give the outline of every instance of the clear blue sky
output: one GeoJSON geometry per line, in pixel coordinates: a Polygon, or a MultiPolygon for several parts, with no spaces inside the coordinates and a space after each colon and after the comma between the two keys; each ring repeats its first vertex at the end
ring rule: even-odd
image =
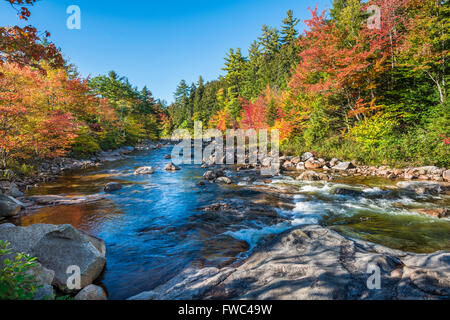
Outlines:
{"type": "MultiPolygon", "coordinates": [[[[28,21],[42,31],[46,30],[51,33],[51,39],[62,51],[69,60],[76,65],[83,76],[95,76],[113,70],[129,78],[130,82],[140,88],[147,85],[156,98],[172,101],[175,88],[181,79],[185,79],[188,83],[196,82],[200,74],[207,80],[214,80],[221,74],[225,55],[229,49],[239,47],[246,51],[253,40],[259,36],[262,24],[267,24],[273,27],[279,27],[288,9],[294,10],[294,14],[302,21],[297,27],[302,32],[304,28],[304,20],[310,17],[308,7],[314,8],[317,3],[320,9],[330,9],[331,0],[192,0],[153,1],[75,0],[40,0],[32,10],[32,18],[28,21]],[[81,8],[82,30],[70,30],[66,28],[66,8],[73,3],[81,8]]],[[[1,25],[19,24],[15,12],[4,0],[0,0],[0,17],[1,25]]]]}

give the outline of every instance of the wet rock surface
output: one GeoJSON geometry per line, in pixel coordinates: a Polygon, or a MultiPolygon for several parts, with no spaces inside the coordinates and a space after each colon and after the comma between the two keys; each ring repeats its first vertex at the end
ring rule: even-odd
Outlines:
{"type": "Polygon", "coordinates": [[[250,256],[244,263],[237,267],[215,268],[206,268],[199,270],[188,269],[165,284],[151,291],[130,298],[134,300],[159,299],[256,299],[260,300],[275,299],[324,299],[328,300],[335,299],[349,300],[358,299],[448,299],[450,295],[450,253],[443,251],[430,254],[414,254],[391,249],[368,242],[346,238],[331,230],[315,225],[309,225],[285,232],[250,256]],[[370,279],[373,267],[380,271],[380,289],[373,289],[376,284],[370,279]]]}

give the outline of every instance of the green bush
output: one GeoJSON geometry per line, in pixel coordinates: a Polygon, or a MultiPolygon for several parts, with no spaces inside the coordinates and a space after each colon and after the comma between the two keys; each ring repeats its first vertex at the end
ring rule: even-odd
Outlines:
{"type": "MultiPolygon", "coordinates": [[[[33,299],[35,293],[39,287],[34,275],[28,273],[32,268],[37,267],[36,258],[32,258],[28,254],[22,253],[17,253],[13,260],[7,258],[3,260],[0,270],[0,300],[29,300],[33,299]]],[[[8,242],[0,241],[0,257],[11,254],[12,252],[8,247],[10,244],[8,242]]]]}

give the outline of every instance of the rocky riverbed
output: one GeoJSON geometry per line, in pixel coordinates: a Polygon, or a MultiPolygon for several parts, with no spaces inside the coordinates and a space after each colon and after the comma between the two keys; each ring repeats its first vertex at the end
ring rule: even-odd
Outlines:
{"type": "MultiPolygon", "coordinates": [[[[449,262],[446,250],[450,248],[449,192],[448,169],[432,167],[399,169],[363,166],[337,159],[325,160],[308,153],[298,157],[280,157],[280,173],[272,176],[260,176],[259,168],[271,165],[276,158],[268,157],[253,165],[215,165],[215,158],[204,159],[203,165],[175,165],[171,163],[171,145],[165,143],[157,145],[143,145],[113,161],[103,161],[87,169],[66,171],[53,182],[45,183],[27,192],[27,197],[11,198],[13,187],[4,188],[2,201],[17,214],[21,212],[21,218],[3,220],[32,228],[37,224],[71,225],[82,232],[103,239],[108,252],[108,262],[100,279],[85,283],[86,288],[78,298],[89,299],[109,295],[113,299],[125,299],[138,294],[138,299],[189,298],[215,299],[219,298],[304,299],[314,298],[333,299],[405,299],[410,298],[437,299],[448,296],[448,284],[437,278],[447,279],[449,262]],[[367,288],[369,260],[380,268],[382,288],[374,291],[367,288]],[[103,296],[97,284],[101,282],[107,292],[103,296]]],[[[52,281],[55,290],[61,289],[52,281]]]]}

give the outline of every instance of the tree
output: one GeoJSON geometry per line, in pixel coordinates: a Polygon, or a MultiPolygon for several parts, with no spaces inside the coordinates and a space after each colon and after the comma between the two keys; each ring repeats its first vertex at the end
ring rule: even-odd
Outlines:
{"type": "Polygon", "coordinates": [[[287,44],[291,43],[295,41],[298,35],[298,33],[296,29],[295,28],[299,21],[298,19],[294,18],[292,10],[288,10],[287,13],[287,17],[283,20],[283,24],[281,28],[281,40],[283,44],[287,44]]]}

